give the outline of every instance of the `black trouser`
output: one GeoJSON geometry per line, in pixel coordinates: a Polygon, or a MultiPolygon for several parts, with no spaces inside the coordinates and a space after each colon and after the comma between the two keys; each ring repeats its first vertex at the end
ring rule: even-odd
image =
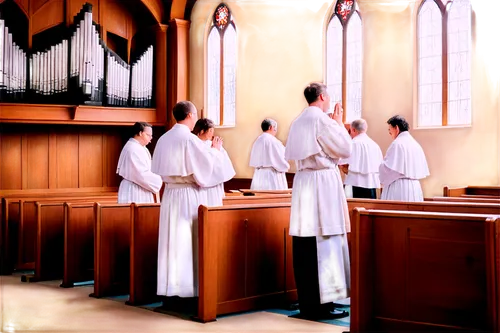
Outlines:
{"type": "Polygon", "coordinates": [[[295,280],[297,289],[300,313],[303,315],[314,315],[323,310],[324,312],[326,304],[322,305],[320,302],[320,296],[318,272],[317,250],[316,237],[299,237],[293,236],[293,243],[292,247],[293,253],[293,263],[295,280]]]}
{"type": "Polygon", "coordinates": [[[376,199],[377,197],[375,188],[366,188],[354,186],[352,186],[353,196],[353,198],[359,198],[376,199]]]}

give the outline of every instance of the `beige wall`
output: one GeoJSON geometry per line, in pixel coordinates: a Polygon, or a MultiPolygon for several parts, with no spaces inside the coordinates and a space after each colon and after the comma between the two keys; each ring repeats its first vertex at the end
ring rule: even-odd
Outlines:
{"type": "MultiPolygon", "coordinates": [[[[290,123],[306,105],[302,93],[304,86],[309,82],[323,79],[324,27],[332,1],[314,0],[279,0],[261,1],[250,0],[246,1],[226,1],[231,10],[237,27],[238,39],[237,96],[237,127],[217,129],[217,134],[223,136],[226,148],[233,161],[238,177],[251,177],[253,172],[248,166],[251,145],[260,132],[259,125],[263,118],[272,117],[279,122],[278,138],[285,142],[290,123]]],[[[500,183],[499,135],[500,131],[500,63],[500,47],[491,42],[500,32],[500,21],[491,15],[491,6],[498,7],[499,0],[473,0],[475,15],[474,23],[473,80],[473,126],[466,128],[417,129],[410,131],[425,149],[432,176],[422,182],[425,196],[441,195],[443,185],[491,185],[500,183]]],[[[369,133],[385,152],[390,142],[385,121],[396,113],[405,115],[413,129],[415,104],[415,68],[414,17],[418,2],[396,0],[358,1],[363,21],[364,42],[363,115],[370,125],[369,133]]],[[[193,10],[190,32],[190,98],[200,110],[204,108],[205,52],[205,40],[213,11],[220,2],[212,0],[198,0],[193,10]]]]}

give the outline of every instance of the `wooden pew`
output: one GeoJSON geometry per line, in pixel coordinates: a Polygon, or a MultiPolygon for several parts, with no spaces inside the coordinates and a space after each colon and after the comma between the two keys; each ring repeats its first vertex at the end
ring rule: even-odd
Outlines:
{"type": "MultiPolygon", "coordinates": [[[[295,288],[293,282],[293,272],[291,258],[291,238],[288,234],[289,214],[290,203],[281,204],[234,206],[207,208],[202,206],[199,212],[199,254],[200,258],[199,267],[199,320],[205,322],[214,320],[217,314],[255,309],[259,306],[259,300],[264,299],[266,295],[251,295],[245,294],[245,284],[236,285],[234,281],[242,281],[246,278],[234,272],[244,272],[243,265],[251,265],[253,262],[245,262],[245,258],[249,260],[265,261],[274,258],[280,258],[281,253],[277,251],[273,253],[262,251],[268,258],[259,257],[245,253],[244,245],[255,241],[247,236],[246,224],[250,221],[259,218],[258,223],[269,223],[268,229],[260,231],[266,240],[278,242],[275,238],[267,238],[267,235],[276,235],[272,228],[277,222],[285,230],[283,236],[285,240],[286,266],[286,273],[280,272],[281,266],[277,266],[266,275],[271,280],[277,276],[284,276],[289,283],[286,289],[280,292],[284,294],[295,288]],[[232,253],[231,258],[227,258],[226,253],[232,253]],[[224,285],[223,289],[216,288],[224,285]]],[[[363,206],[374,208],[396,210],[407,210],[466,213],[496,214],[500,213],[500,205],[460,203],[432,202],[424,202],[414,203],[395,201],[385,201],[369,199],[348,199],[348,205],[350,211],[363,206]]],[[[248,274],[256,274],[249,280],[258,281],[257,273],[249,272],[248,274]]],[[[352,225],[353,234],[357,225],[352,225]]]]}
{"type": "Polygon", "coordinates": [[[14,269],[34,269],[34,249],[36,237],[36,202],[41,200],[50,201],[65,201],[68,197],[74,200],[93,200],[93,198],[117,197],[116,193],[111,194],[108,192],[98,192],[94,195],[87,193],[78,192],[70,193],[62,197],[60,192],[55,193],[31,193],[2,198],[2,218],[1,222],[2,248],[2,255],[0,259],[2,274],[11,274],[14,269]]]}
{"type": "MultiPolygon", "coordinates": [[[[18,235],[18,253],[16,269],[35,269],[37,226],[37,202],[43,202],[49,203],[51,202],[60,203],[59,216],[60,222],[63,218],[63,211],[62,204],[69,199],[66,197],[42,198],[25,198],[20,200],[20,206],[21,212],[19,220],[18,235]]],[[[115,194],[110,196],[89,196],[75,197],[71,198],[71,202],[81,202],[110,201],[117,201],[117,195],[115,194]]]]}
{"type": "Polygon", "coordinates": [[[94,292],[89,296],[98,298],[107,296],[122,295],[129,294],[130,260],[131,220],[133,212],[131,204],[105,204],[95,203],[94,251],[94,292]]]}
{"type": "MultiPolygon", "coordinates": [[[[160,204],[135,204],[133,207],[133,215],[131,227],[130,268],[130,296],[127,304],[132,305],[137,305],[153,303],[159,299],[156,294],[157,278],[158,235],[159,225],[160,204]]],[[[288,194],[273,195],[228,197],[223,199],[223,205],[264,204],[290,202],[292,196],[288,194]]]]}
{"type": "Polygon", "coordinates": [[[130,274],[129,299],[125,304],[132,305],[137,305],[154,303],[159,300],[157,293],[157,269],[160,208],[160,204],[132,204],[133,215],[131,224],[130,235],[130,274]]]}
{"type": "Polygon", "coordinates": [[[215,320],[217,314],[245,311],[263,307],[281,305],[287,300],[297,300],[293,274],[291,238],[288,234],[290,211],[290,202],[280,204],[235,206],[211,207],[200,206],[198,224],[199,266],[199,286],[198,321],[207,322],[215,320]]]}
{"type": "Polygon", "coordinates": [[[262,190],[242,189],[238,190],[243,193],[243,195],[253,196],[254,195],[261,195],[280,194],[290,194],[292,193],[292,189],[291,188],[284,190],[262,190]]]}
{"type": "MultiPolygon", "coordinates": [[[[63,278],[64,265],[65,219],[65,202],[56,202],[48,201],[46,202],[36,202],[36,214],[35,218],[37,223],[35,249],[34,275],[23,275],[20,279],[24,282],[34,282],[58,279],[63,278]]],[[[97,197],[89,204],[93,205],[95,201],[104,202],[116,202],[117,198],[112,196],[110,197],[97,197]]],[[[74,202],[79,202],[81,198],[73,198],[74,202]]]]}
{"type": "Polygon", "coordinates": [[[447,186],[443,187],[443,196],[448,197],[459,197],[465,195],[473,196],[500,197],[500,186],[469,186],[452,188],[447,186]]]}
{"type": "Polygon", "coordinates": [[[351,268],[351,317],[350,327],[352,332],[451,331],[483,331],[498,332],[498,271],[498,234],[500,219],[489,215],[390,211],[356,209],[354,221],[355,226],[352,237],[353,245],[351,268]]]}
{"type": "Polygon", "coordinates": [[[425,198],[424,197],[424,201],[436,201],[457,202],[465,202],[490,203],[500,203],[500,198],[496,198],[490,197],[491,198],[473,197],[441,197],[435,196],[437,197],[425,198]]]}
{"type": "Polygon", "coordinates": [[[65,203],[64,207],[65,211],[64,222],[64,263],[63,278],[61,286],[66,288],[73,287],[75,283],[90,281],[94,279],[94,236],[95,214],[95,203],[65,203]]]}

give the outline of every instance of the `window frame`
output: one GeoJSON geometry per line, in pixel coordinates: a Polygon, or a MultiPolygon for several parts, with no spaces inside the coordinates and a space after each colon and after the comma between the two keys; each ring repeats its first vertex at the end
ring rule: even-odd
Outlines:
{"type": "MultiPolygon", "coordinates": [[[[415,20],[416,66],[416,95],[416,109],[417,111],[415,119],[417,124],[416,128],[418,129],[433,128],[431,129],[454,127],[472,127],[472,117],[473,113],[472,106],[472,62],[471,65],[471,71],[469,79],[471,83],[471,92],[470,96],[471,102],[471,122],[467,124],[448,125],[448,87],[449,83],[448,66],[448,20],[449,12],[453,4],[453,0],[446,0],[446,4],[441,0],[420,0],[418,6],[416,13],[415,20]],[[442,34],[441,38],[442,46],[441,64],[442,86],[442,105],[441,109],[442,113],[440,125],[425,126],[420,126],[418,123],[420,109],[419,106],[419,96],[420,92],[419,85],[419,40],[419,17],[421,9],[426,1],[432,1],[437,4],[441,14],[442,26],[441,24],[442,34]]],[[[471,60],[472,60],[473,50],[473,15],[472,3],[469,1],[471,13],[470,40],[471,44],[470,45],[471,60]]]]}
{"type": "MultiPolygon", "coordinates": [[[[328,84],[326,79],[328,71],[328,55],[327,50],[328,46],[328,29],[333,19],[337,17],[342,27],[342,98],[342,107],[345,111],[343,114],[343,122],[346,122],[348,106],[347,103],[347,30],[351,18],[354,14],[356,12],[360,19],[362,28],[363,26],[363,19],[356,0],[352,0],[353,2],[352,8],[349,14],[347,15],[345,20],[338,14],[336,9],[339,3],[344,0],[335,0],[327,21],[325,29],[325,48],[324,52],[325,58],[325,82],[328,84]]],[[[361,40],[362,46],[364,43],[364,35],[362,32],[361,40]]],[[[363,103],[363,89],[361,88],[362,95],[361,99],[363,103]]],[[[362,64],[364,60],[364,53],[362,56],[362,64]]],[[[362,88],[364,81],[362,78],[362,88]]],[[[362,70],[364,71],[364,66],[362,66],[362,70]]]]}
{"type": "MultiPolygon", "coordinates": [[[[237,37],[237,29],[229,6],[225,2],[220,2],[211,15],[211,22],[205,42],[207,46],[207,55],[205,61],[207,80],[208,81],[210,75],[208,65],[209,54],[208,53],[208,41],[213,29],[217,29],[219,34],[220,42],[219,46],[220,48],[220,64],[219,73],[220,77],[219,88],[219,101],[220,105],[219,114],[219,124],[215,126],[218,128],[229,127],[236,127],[236,108],[235,106],[234,124],[228,125],[224,124],[224,93],[225,89],[224,84],[224,36],[229,26],[232,26],[237,37]],[[229,15],[229,21],[222,29],[217,26],[216,21],[216,14],[218,9],[223,6],[227,7],[229,15]]],[[[210,93],[208,90],[208,83],[205,87],[207,105],[208,107],[208,94],[210,93]]],[[[202,117],[208,116],[208,109],[205,113],[203,109],[202,113],[202,117]]],[[[235,104],[236,102],[236,88],[235,90],[235,104]]],[[[236,72],[235,74],[235,87],[236,85],[236,72]]]]}

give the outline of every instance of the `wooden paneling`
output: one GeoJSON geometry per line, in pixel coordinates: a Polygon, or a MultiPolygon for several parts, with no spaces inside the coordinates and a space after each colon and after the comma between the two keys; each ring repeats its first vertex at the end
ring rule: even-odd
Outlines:
{"type": "Polygon", "coordinates": [[[98,187],[103,186],[103,176],[102,172],[103,168],[103,134],[98,132],[94,133],[81,133],[79,137],[79,183],[80,187],[98,187]]]}
{"type": "Polygon", "coordinates": [[[0,189],[5,189],[10,190],[22,188],[22,184],[21,165],[22,161],[21,154],[21,135],[14,133],[0,133],[0,189]]]}
{"type": "MultiPolygon", "coordinates": [[[[155,58],[159,71],[155,76],[154,84],[158,86],[153,88],[156,107],[145,109],[64,105],[47,105],[35,104],[27,100],[23,103],[0,103],[0,118],[1,122],[20,123],[87,124],[126,125],[139,121],[146,121],[152,124],[164,126],[167,89],[167,83],[166,68],[167,56],[165,30],[156,38],[154,28],[161,24],[164,16],[164,3],[159,0],[15,0],[11,6],[17,15],[13,21],[18,22],[20,33],[16,33],[16,37],[21,40],[22,48],[31,48],[39,44],[32,37],[52,27],[70,27],[73,23],[73,19],[80,11],[85,3],[90,3],[92,7],[93,21],[98,24],[103,42],[107,43],[107,31],[124,38],[127,52],[123,59],[129,63],[131,54],[136,51],[141,52],[142,48],[133,49],[132,42],[133,38],[142,34],[151,35],[151,41],[155,48],[155,58]],[[160,42],[157,50],[155,43],[160,42]],[[25,15],[22,20],[17,17],[25,15]]],[[[8,12],[6,16],[13,18],[12,13],[8,12]]],[[[184,52],[181,57],[188,54],[184,52]]],[[[46,39],[38,35],[39,38],[46,39]]]]}
{"type": "Polygon", "coordinates": [[[56,188],[74,188],[78,187],[78,161],[79,157],[78,150],[79,145],[78,136],[71,133],[61,133],[56,136],[56,172],[55,170],[56,178],[56,188]]]}
{"type": "Polygon", "coordinates": [[[34,11],[31,17],[31,30],[33,35],[49,28],[55,26],[59,24],[64,23],[65,18],[64,5],[64,0],[50,0],[42,5],[41,7],[34,11]]]}
{"type": "Polygon", "coordinates": [[[116,174],[116,168],[119,156],[125,140],[125,133],[129,128],[115,127],[107,130],[102,127],[52,127],[36,125],[2,125],[0,136],[0,195],[22,190],[29,191],[39,191],[72,188],[91,188],[95,189],[109,187],[113,188],[119,185],[120,179],[116,174]]]}
{"type": "MultiPolygon", "coordinates": [[[[48,169],[49,156],[48,133],[30,133],[26,135],[26,146],[27,150],[26,159],[26,170],[27,174],[25,175],[27,180],[26,187],[28,189],[43,189],[48,188],[49,178],[49,167],[48,169]]],[[[24,166],[22,170],[25,170],[24,166]]]]}

